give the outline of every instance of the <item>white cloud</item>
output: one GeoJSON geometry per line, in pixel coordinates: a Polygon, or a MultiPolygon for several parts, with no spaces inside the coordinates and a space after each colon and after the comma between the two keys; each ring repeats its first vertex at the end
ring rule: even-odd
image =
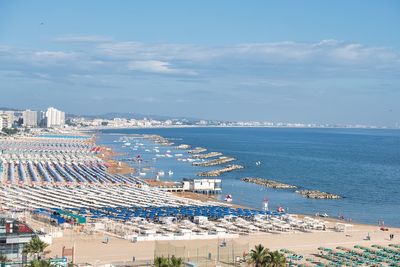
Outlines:
{"type": "Polygon", "coordinates": [[[179,74],[193,75],[197,74],[193,71],[181,69],[178,69],[172,68],[171,64],[167,62],[156,60],[149,60],[145,61],[132,61],[128,63],[128,68],[129,70],[133,70],[147,72],[165,74],[179,74]]]}
{"type": "Polygon", "coordinates": [[[100,44],[96,46],[96,54],[115,60],[151,60],[188,62],[192,64],[200,64],[214,62],[229,62],[229,64],[234,61],[261,62],[275,64],[319,63],[328,64],[364,64],[367,62],[382,63],[393,62],[399,63],[400,57],[399,52],[383,47],[369,47],[354,43],[346,43],[334,40],[323,40],[316,43],[304,43],[285,41],[287,42],[241,44],[228,46],[200,46],[184,44],[158,43],[120,42],[112,42],[100,44]]]}
{"type": "Polygon", "coordinates": [[[113,38],[105,36],[97,35],[62,35],[64,36],[60,36],[54,39],[56,42],[75,43],[73,42],[80,43],[92,43],[109,42],[113,40],[113,38]]]}
{"type": "Polygon", "coordinates": [[[263,80],[275,81],[283,78],[269,73],[279,68],[280,73],[287,74],[307,75],[308,70],[316,72],[324,70],[326,74],[333,76],[342,74],[351,75],[376,75],[376,69],[380,72],[398,72],[400,68],[400,51],[384,47],[376,47],[353,43],[347,43],[334,40],[324,40],[315,43],[283,42],[239,44],[235,45],[217,46],[165,43],[115,42],[108,39],[90,35],[91,36],[63,36],[64,40],[84,40],[93,42],[88,46],[81,47],[76,51],[54,50],[29,50],[0,45],[0,70],[36,73],[48,73],[52,77],[57,77],[54,72],[58,72],[58,76],[79,75],[130,75],[134,72],[175,77],[180,76],[192,76],[196,79],[218,79],[220,75],[244,76],[243,80],[263,80]],[[362,69],[362,73],[357,71],[362,69]]]}

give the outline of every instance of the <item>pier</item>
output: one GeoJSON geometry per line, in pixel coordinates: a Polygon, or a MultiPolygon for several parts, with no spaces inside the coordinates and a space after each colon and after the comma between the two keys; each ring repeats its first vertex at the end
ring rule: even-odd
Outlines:
{"type": "Polygon", "coordinates": [[[213,166],[218,165],[225,164],[232,161],[236,160],[235,158],[231,157],[221,157],[216,159],[203,162],[193,162],[192,165],[195,166],[205,166],[203,167],[209,166],[213,166]]]}
{"type": "Polygon", "coordinates": [[[248,183],[252,183],[264,186],[269,188],[280,189],[294,189],[298,187],[296,186],[287,184],[263,178],[255,177],[244,177],[246,178],[242,178],[241,180],[248,183]]]}
{"type": "Polygon", "coordinates": [[[243,166],[239,165],[230,165],[225,168],[211,171],[205,172],[201,172],[197,174],[198,176],[209,177],[215,177],[219,176],[223,173],[233,171],[235,170],[244,168],[243,166]]]}

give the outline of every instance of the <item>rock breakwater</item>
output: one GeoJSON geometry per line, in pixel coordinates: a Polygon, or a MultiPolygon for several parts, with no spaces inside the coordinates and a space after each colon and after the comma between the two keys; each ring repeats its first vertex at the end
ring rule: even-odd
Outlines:
{"type": "Polygon", "coordinates": [[[213,166],[217,165],[226,164],[227,163],[235,160],[235,158],[231,157],[222,157],[212,160],[201,162],[193,162],[192,165],[195,166],[213,166]]]}
{"type": "Polygon", "coordinates": [[[295,192],[303,196],[303,197],[315,199],[341,199],[342,197],[338,195],[330,193],[318,191],[319,190],[296,190],[295,192]]]}
{"type": "Polygon", "coordinates": [[[207,151],[207,149],[202,147],[197,147],[191,150],[186,151],[190,154],[197,154],[202,153],[206,151],[207,151]]]}
{"type": "Polygon", "coordinates": [[[230,165],[225,168],[211,171],[205,172],[201,172],[197,174],[198,176],[209,177],[215,177],[219,176],[223,173],[233,171],[235,170],[244,168],[243,166],[239,165],[230,165]]]}
{"type": "Polygon", "coordinates": [[[276,181],[263,178],[255,177],[247,177],[240,179],[245,182],[252,183],[264,186],[269,188],[280,189],[295,189],[298,187],[296,186],[287,184],[276,181]]]}
{"type": "Polygon", "coordinates": [[[192,158],[201,159],[205,159],[213,157],[221,156],[224,155],[220,152],[208,152],[210,153],[202,154],[196,154],[192,155],[192,158]]]}

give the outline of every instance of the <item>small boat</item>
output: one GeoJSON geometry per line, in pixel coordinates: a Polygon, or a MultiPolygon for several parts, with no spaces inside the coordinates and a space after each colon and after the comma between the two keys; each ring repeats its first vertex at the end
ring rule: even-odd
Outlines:
{"type": "Polygon", "coordinates": [[[163,176],[165,175],[164,171],[160,171],[156,173],[158,174],[156,175],[163,176]]]}
{"type": "Polygon", "coordinates": [[[259,166],[261,165],[261,161],[256,161],[256,165],[259,166]]]}
{"type": "Polygon", "coordinates": [[[142,176],[146,176],[146,173],[142,172],[140,172],[139,175],[142,176]]]}
{"type": "Polygon", "coordinates": [[[172,176],[173,174],[172,170],[169,170],[168,173],[169,176],[172,176]]]}

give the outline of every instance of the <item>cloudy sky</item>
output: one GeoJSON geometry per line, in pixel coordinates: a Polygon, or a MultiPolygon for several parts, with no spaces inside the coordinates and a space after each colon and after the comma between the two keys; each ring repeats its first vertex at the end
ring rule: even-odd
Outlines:
{"type": "Polygon", "coordinates": [[[225,1],[6,1],[0,1],[0,106],[37,109],[43,109],[50,105],[74,114],[98,114],[108,112],[128,112],[229,120],[255,120],[297,122],[353,123],[394,126],[400,121],[400,2],[396,1],[225,1]]]}

